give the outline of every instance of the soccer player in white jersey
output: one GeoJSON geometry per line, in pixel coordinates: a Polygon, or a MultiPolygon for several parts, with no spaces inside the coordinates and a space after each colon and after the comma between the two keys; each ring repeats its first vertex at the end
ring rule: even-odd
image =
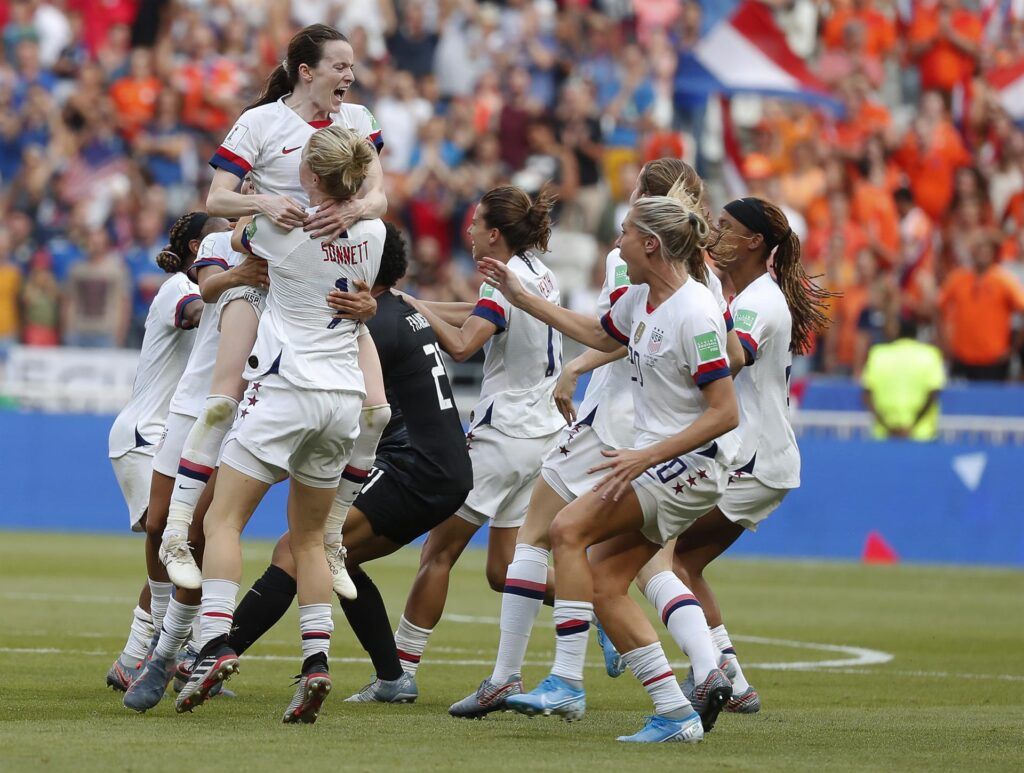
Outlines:
{"type": "MultiPolygon", "coordinates": [[[[204,306],[196,286],[185,273],[191,267],[200,243],[206,234],[227,228],[227,221],[199,212],[191,212],[178,219],[170,231],[169,244],[156,258],[158,265],[173,276],[162,285],[147,314],[146,330],[132,397],[115,421],[109,437],[109,455],[128,507],[131,527],[136,531],[148,530],[152,521],[162,521],[161,511],[170,495],[168,482],[154,472],[154,456],[164,435],[169,402],[188,360],[204,306]]],[[[106,683],[117,691],[125,691],[142,671],[155,624],[160,626],[170,590],[156,554],[160,542],[147,536],[145,547],[147,567],[151,581],[144,586],[135,610],[128,640],[121,654],[108,671],[106,683]]]]}
{"type": "MultiPolygon", "coordinates": [[[[483,273],[514,305],[587,345],[609,352],[624,344],[628,347],[637,435],[634,449],[593,452],[588,473],[595,475],[592,487],[558,512],[550,531],[555,570],[556,672],[561,661],[581,662],[594,610],[632,671],[654,700],[655,713],[638,733],[619,739],[631,742],[700,741],[703,737],[701,718],[684,697],[646,615],[628,595],[629,585],[658,549],[714,506],[725,487],[728,467],[739,444],[730,433],[738,424],[738,408],[725,354],[726,331],[722,314],[711,292],[687,273],[686,261],[701,249],[710,229],[677,185],[669,196],[642,198],[633,204],[623,224],[620,248],[632,285],[601,319],[564,310],[525,292],[504,265],[488,259],[479,262],[483,273]]],[[[581,677],[551,674],[534,692],[507,697],[505,706],[529,714],[557,712],[570,719],[586,710],[581,677]]]]}
{"type": "MultiPolygon", "coordinates": [[[[187,365],[171,398],[165,431],[153,462],[153,475],[167,495],[151,503],[147,526],[150,541],[164,549],[163,537],[170,505],[170,487],[174,485],[187,439],[210,394],[221,394],[235,390],[240,397],[246,385],[240,376],[256,335],[247,340],[238,337],[250,315],[257,321],[265,304],[268,278],[266,261],[234,250],[231,245],[232,233],[226,221],[216,218],[225,230],[212,232],[203,239],[192,267],[206,306],[187,365]]],[[[142,673],[127,691],[124,700],[125,706],[143,712],[158,704],[174,671],[176,657],[191,631],[201,600],[199,590],[180,587],[161,603],[166,612],[155,626],[157,634],[156,643],[142,673]]],[[[211,482],[195,513],[189,532],[189,539],[197,556],[201,556],[204,545],[202,522],[213,488],[211,482]]],[[[157,576],[149,577],[156,590],[170,594],[173,589],[162,563],[157,562],[157,576]]],[[[174,549],[187,552],[189,546],[182,540],[174,549]]]]}
{"type": "MultiPolygon", "coordinates": [[[[387,207],[379,158],[375,152],[361,192],[344,203],[326,202],[311,213],[306,210],[308,199],[299,181],[300,151],[316,130],[329,126],[341,126],[355,131],[379,152],[384,140],[372,114],[365,107],[342,102],[355,79],[353,49],[343,34],[327,25],[315,24],[300,30],[289,42],[286,58],[271,74],[260,97],[242,113],[210,161],[215,171],[206,203],[210,213],[231,218],[260,214],[284,228],[303,227],[314,237],[336,238],[358,220],[382,217],[387,207]],[[257,193],[252,195],[237,190],[244,177],[251,181],[257,193]]],[[[202,493],[216,465],[218,452],[236,409],[240,393],[213,390],[186,443],[165,533],[163,556],[170,575],[178,587],[198,588],[202,577],[187,546],[188,529],[202,493]]],[[[344,569],[340,534],[342,521],[371,467],[377,442],[390,417],[377,355],[371,340],[359,341],[360,363],[366,378],[367,401],[360,419],[361,431],[324,539],[337,591],[348,598],[354,596],[354,587],[344,569]]],[[[249,318],[226,320],[233,332],[248,350],[255,336],[256,320],[249,318]]]]}
{"type": "MultiPolygon", "coordinates": [[[[723,622],[721,610],[702,570],[726,550],[747,530],[752,531],[778,507],[789,491],[800,485],[800,455],[789,419],[788,396],[792,351],[805,352],[815,334],[823,331],[828,322],[824,303],[830,294],[816,285],[802,270],[799,239],[792,231],[784,213],[772,203],[751,197],[727,203],[719,219],[719,237],[711,252],[717,266],[728,274],[737,293],[731,303],[733,319],[745,354],[745,367],[736,375],[735,383],[741,414],[737,468],[731,472],[725,493],[717,507],[705,515],[677,539],[673,568],[703,607],[716,647],[715,654],[732,680],[734,692],[724,710],[737,713],[756,713],[760,707],[759,694],[746,680],[723,622]]],[[[693,690],[690,679],[683,692],[693,690]]]]}
{"type": "MultiPolygon", "coordinates": [[[[548,530],[559,510],[594,484],[587,472],[589,464],[585,461],[599,451],[631,447],[634,440],[633,398],[630,390],[631,368],[623,348],[611,353],[590,349],[565,366],[555,390],[555,402],[569,426],[563,430],[553,450],[545,460],[531,500],[527,518],[518,536],[514,560],[508,568],[502,597],[501,634],[494,669],[473,694],[450,707],[452,716],[474,718],[504,708],[504,698],[521,691],[521,671],[532,627],[545,596],[550,546],[548,530]],[[596,368],[577,415],[572,399],[578,375],[596,368]]],[[[703,182],[691,166],[675,158],[661,158],[643,165],[630,200],[666,194],[678,181],[702,210],[703,182]]],[[[598,304],[598,313],[604,315],[630,285],[626,266],[617,247],[606,257],[606,274],[598,304]]],[[[695,252],[687,266],[689,273],[708,285],[723,311],[727,330],[732,327],[718,279],[704,264],[703,255],[695,252]]],[[[617,676],[621,672],[620,657],[597,626],[599,640],[615,665],[608,664],[617,676]]],[[[742,350],[734,332],[728,332],[729,357],[741,362],[742,350]]],[[[671,567],[671,549],[662,561],[667,569],[671,567]]]]}
{"type": "MultiPolygon", "coordinates": [[[[325,301],[325,290],[359,281],[370,287],[378,272],[386,233],[381,220],[360,220],[337,239],[316,238],[300,229],[283,229],[266,216],[257,216],[250,224],[236,226],[236,244],[269,262],[270,294],[244,376],[252,382],[222,452],[215,495],[204,524],[206,540],[201,609],[201,648],[189,679],[175,704],[179,713],[201,705],[213,687],[238,670],[238,657],[227,645],[241,574],[241,531],[272,484],[291,477],[288,511],[290,549],[295,563],[303,662],[293,698],[282,721],[313,723],[331,686],[327,658],[332,630],[332,579],[323,548],[324,527],[359,427],[359,416],[365,390],[358,360],[358,321],[337,320],[325,301]]],[[[313,207],[330,200],[343,204],[358,192],[376,153],[357,132],[334,125],[311,135],[301,151],[300,179],[313,207]]]]}
{"type": "MultiPolygon", "coordinates": [[[[518,531],[525,518],[531,491],[539,474],[541,461],[552,447],[562,423],[551,395],[561,367],[561,336],[557,331],[525,314],[514,311],[506,298],[489,284],[483,284],[476,306],[412,301],[432,326],[442,347],[459,362],[485,347],[484,372],[480,397],[471,414],[467,439],[473,470],[473,489],[457,514],[432,530],[422,550],[419,569],[394,638],[405,673],[415,676],[430,634],[442,616],[452,567],[480,526],[490,523],[486,576],[492,589],[502,590],[518,531]]],[[[531,250],[546,250],[551,228],[549,215],[554,199],[544,190],[533,201],[520,187],[504,186],[487,191],[475,209],[468,231],[475,257],[492,256],[518,278],[525,291],[556,305],[560,298],[555,276],[531,250]]]]}

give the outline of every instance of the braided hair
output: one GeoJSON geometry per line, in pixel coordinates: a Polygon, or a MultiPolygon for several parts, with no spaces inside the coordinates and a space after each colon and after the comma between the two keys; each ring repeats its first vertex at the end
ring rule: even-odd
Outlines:
{"type": "Polygon", "coordinates": [[[187,269],[195,259],[196,255],[190,248],[190,243],[196,239],[200,239],[203,235],[209,216],[206,212],[194,211],[181,216],[170,229],[169,242],[156,257],[156,263],[161,269],[170,274],[177,273],[187,269]]]}

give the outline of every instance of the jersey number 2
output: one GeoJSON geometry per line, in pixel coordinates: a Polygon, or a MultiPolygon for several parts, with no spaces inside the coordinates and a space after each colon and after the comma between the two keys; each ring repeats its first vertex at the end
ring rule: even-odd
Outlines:
{"type": "Polygon", "coordinates": [[[440,410],[444,411],[453,408],[453,403],[451,399],[444,397],[441,386],[441,377],[447,375],[440,354],[437,344],[434,343],[422,346],[424,353],[429,357],[433,356],[436,364],[431,373],[434,379],[440,410]]]}

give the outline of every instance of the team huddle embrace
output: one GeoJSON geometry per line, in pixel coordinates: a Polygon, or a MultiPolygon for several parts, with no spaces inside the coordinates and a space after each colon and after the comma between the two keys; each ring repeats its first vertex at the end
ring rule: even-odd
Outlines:
{"type": "Polygon", "coordinates": [[[551,232],[552,196],[501,185],[478,201],[467,234],[483,280],[477,303],[426,302],[395,290],[408,265],[401,232],[380,220],[388,208],[379,158],[383,134],[368,109],[343,102],[354,79],[353,48],[337,30],[316,24],[299,32],[256,103],[243,112],[210,162],[215,170],[205,212],[188,213],[175,224],[157,263],[171,275],[152,302],[132,398],[110,430],[110,456],[136,531],[144,531],[147,572],[127,643],[106,677],[131,710],[156,708],[173,680],[179,713],[222,695],[250,647],[298,601],[302,664],[283,722],[314,722],[332,688],[329,659],[335,597],[374,667],[376,678],[347,702],[412,703],[419,695],[415,676],[445,605],[451,569],[478,529],[488,525],[487,581],[501,596],[500,633],[494,671],[448,713],[471,719],[502,710],[580,719],[587,709],[582,673],[591,629],[595,630],[610,677],[632,671],[654,703],[654,713],[626,742],[700,741],[722,712],[757,713],[761,698],[746,679],[703,570],[747,530],[754,530],[799,483],[800,457],[787,414],[790,361],[826,323],[823,292],[802,272],[799,242],[778,207],[754,197],[732,201],[712,220],[695,170],[673,157],[648,162],[639,173],[617,247],[609,255],[596,315],[562,309],[557,280],[542,260],[551,232]],[[275,547],[271,564],[239,602],[242,531],[270,487],[288,478],[287,530],[275,547]],[[425,535],[420,563],[396,631],[366,565],[425,535]],[[520,676],[534,622],[543,603],[554,607],[555,657],[550,675],[528,693],[520,676]],[[463,360],[485,350],[481,391],[464,431],[441,355],[463,360]],[[693,667],[680,683],[645,612],[628,594],[635,582],[693,667]],[[563,334],[589,348],[563,366],[563,334]],[[578,376],[594,372],[580,407],[571,402],[578,376]]]}

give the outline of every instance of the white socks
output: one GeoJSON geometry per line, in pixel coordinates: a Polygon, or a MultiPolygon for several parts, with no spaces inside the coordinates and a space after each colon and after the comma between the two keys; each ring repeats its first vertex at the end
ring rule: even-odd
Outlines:
{"type": "Polygon", "coordinates": [[[149,644],[155,632],[152,615],[137,605],[133,611],[133,618],[128,639],[123,649],[121,659],[126,662],[131,661],[143,661],[147,655],[149,644]]]}
{"type": "Polygon", "coordinates": [[[712,641],[703,611],[697,599],[673,572],[666,570],[656,575],[648,583],[645,589],[645,596],[656,609],[675,642],[690,659],[696,684],[701,684],[713,670],[718,669],[718,653],[712,641]]]}
{"type": "Polygon", "coordinates": [[[321,654],[326,658],[329,651],[331,637],[334,627],[331,604],[311,604],[299,606],[299,621],[301,638],[302,654],[304,660],[315,654],[321,654]]]}
{"type": "Polygon", "coordinates": [[[228,634],[231,628],[239,587],[237,583],[228,580],[218,579],[204,579],[202,583],[201,624],[200,646],[204,646],[213,639],[219,636],[228,634]]]}
{"type": "Polygon", "coordinates": [[[199,613],[200,607],[182,604],[172,597],[168,606],[155,653],[158,658],[169,659],[175,657],[191,634],[193,622],[199,613]]]}
{"type": "Polygon", "coordinates": [[[494,684],[503,684],[514,674],[520,675],[533,625],[543,603],[546,587],[549,550],[525,544],[516,544],[513,562],[508,566],[502,598],[500,621],[500,638],[496,660],[490,681],[494,684]]]}
{"type": "Polygon", "coordinates": [[[642,684],[654,703],[655,713],[674,719],[681,719],[689,714],[692,710],[689,703],[683,694],[670,667],[660,642],[655,643],[624,653],[623,658],[628,667],[642,684]]]}
{"type": "Polygon", "coordinates": [[[160,630],[173,590],[173,585],[169,582],[158,582],[150,579],[148,582],[151,593],[151,611],[152,625],[156,631],[160,630]]]}
{"type": "Polygon", "coordinates": [[[395,642],[401,666],[406,673],[415,676],[420,664],[421,658],[432,630],[421,628],[410,623],[403,615],[400,619],[398,627],[395,633],[395,642]]]}
{"type": "Polygon", "coordinates": [[[193,425],[185,442],[171,498],[164,539],[174,536],[187,537],[192,518],[200,497],[218,461],[223,439],[232,425],[239,401],[224,395],[210,395],[206,400],[202,411],[193,425]]]}
{"type": "Polygon", "coordinates": [[[745,692],[750,686],[745,677],[739,663],[738,657],[723,623],[710,631],[712,639],[717,649],[732,662],[730,670],[735,670],[735,675],[731,678],[735,696],[745,692]]]}
{"type": "Polygon", "coordinates": [[[554,663],[551,673],[565,680],[578,689],[582,687],[584,665],[590,626],[593,616],[593,603],[555,599],[553,617],[556,629],[556,646],[554,663]]]}
{"type": "Polygon", "coordinates": [[[359,434],[354,443],[352,452],[347,466],[343,472],[335,500],[325,528],[325,542],[332,544],[341,542],[340,532],[348,511],[368,477],[374,461],[379,440],[391,418],[391,410],[388,403],[364,408],[360,411],[359,434]]]}

